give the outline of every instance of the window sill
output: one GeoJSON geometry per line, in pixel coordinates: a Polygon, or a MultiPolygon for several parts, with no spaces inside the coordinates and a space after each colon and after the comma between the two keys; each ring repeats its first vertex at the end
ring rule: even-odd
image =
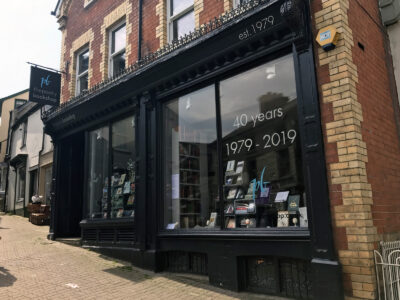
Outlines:
{"type": "Polygon", "coordinates": [[[131,218],[127,218],[107,219],[84,219],[80,222],[80,226],[83,228],[97,227],[100,225],[103,227],[112,227],[120,225],[129,226],[134,225],[134,219],[133,217],[131,218]]]}
{"type": "Polygon", "coordinates": [[[260,228],[247,228],[225,229],[223,230],[219,229],[197,230],[184,230],[180,229],[176,230],[163,230],[159,232],[158,236],[162,238],[177,237],[187,238],[200,237],[219,237],[250,238],[283,238],[281,237],[304,239],[310,239],[310,232],[308,228],[300,228],[272,228],[268,229],[260,228]]]}

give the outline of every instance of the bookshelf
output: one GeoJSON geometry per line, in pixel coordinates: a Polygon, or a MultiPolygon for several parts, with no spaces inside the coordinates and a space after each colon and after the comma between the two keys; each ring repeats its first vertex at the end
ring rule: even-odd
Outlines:
{"type": "Polygon", "coordinates": [[[184,142],[179,142],[179,188],[180,228],[191,228],[200,223],[201,198],[200,183],[200,143],[184,142]]]}

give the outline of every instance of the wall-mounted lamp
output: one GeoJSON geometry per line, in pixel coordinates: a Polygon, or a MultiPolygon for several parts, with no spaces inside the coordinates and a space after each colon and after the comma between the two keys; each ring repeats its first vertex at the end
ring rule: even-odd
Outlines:
{"type": "Polygon", "coordinates": [[[325,51],[329,51],[334,49],[335,48],[339,38],[339,34],[334,26],[329,26],[323,28],[319,30],[316,40],[318,43],[325,51]]]}

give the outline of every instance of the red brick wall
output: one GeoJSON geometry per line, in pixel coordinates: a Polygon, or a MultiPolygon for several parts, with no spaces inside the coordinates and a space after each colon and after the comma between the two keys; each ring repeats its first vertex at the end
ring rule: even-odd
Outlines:
{"type": "Polygon", "coordinates": [[[357,88],[359,100],[363,108],[363,114],[364,120],[362,128],[362,133],[367,146],[368,153],[367,174],[372,187],[373,201],[372,212],[374,223],[378,230],[378,234],[400,233],[400,149],[394,114],[393,101],[391,95],[386,61],[388,57],[385,51],[384,40],[385,29],[381,24],[377,1],[362,1],[363,10],[356,1],[350,1],[350,11],[349,22],[353,30],[354,42],[353,55],[355,63],[358,67],[359,81],[357,88]],[[358,41],[366,48],[363,50],[358,46],[358,41]]]}
{"type": "MultiPolygon", "coordinates": [[[[323,129],[323,133],[325,151],[325,155],[327,170],[327,177],[329,189],[329,196],[331,212],[333,217],[334,207],[343,204],[342,197],[342,190],[340,184],[332,184],[330,173],[330,164],[339,162],[337,145],[334,143],[327,143],[327,137],[323,129]]],[[[321,121],[323,125],[322,126],[324,129],[324,124],[326,124],[334,121],[333,110],[332,103],[322,103],[322,93],[321,86],[330,82],[328,65],[320,66],[319,67],[318,60],[317,50],[319,46],[314,39],[315,56],[317,80],[317,84],[320,96],[321,121]]],[[[334,242],[336,250],[347,250],[348,248],[346,231],[345,228],[341,228],[334,226],[333,227],[334,242]]],[[[312,1],[311,4],[312,16],[316,12],[322,10],[321,1],[312,1]]],[[[315,27],[315,23],[313,21],[313,36],[316,36],[318,31],[315,27]]]]}
{"type": "Polygon", "coordinates": [[[222,14],[224,11],[224,1],[222,0],[203,0],[204,2],[204,7],[203,11],[199,14],[200,19],[200,24],[202,24],[206,23],[222,14]]]}
{"type": "MultiPolygon", "coordinates": [[[[64,54],[64,62],[68,61],[71,65],[70,51],[73,42],[84,33],[92,27],[94,34],[94,40],[90,50],[93,51],[93,58],[89,63],[89,67],[93,68],[93,76],[91,80],[91,86],[99,83],[102,79],[100,68],[100,64],[102,57],[100,52],[100,48],[103,42],[103,37],[101,34],[101,26],[104,20],[104,17],[125,1],[123,0],[115,0],[111,1],[96,1],[91,5],[86,8],[83,8],[83,1],[72,1],[68,14],[67,24],[65,29],[67,33],[65,42],[66,50],[64,54]]],[[[134,27],[131,34],[128,38],[129,42],[132,43],[132,55],[128,58],[128,62],[131,63],[136,60],[137,54],[137,28],[137,0],[131,0],[133,7],[132,17],[134,18],[134,27]]],[[[70,94],[68,82],[71,80],[71,74],[66,74],[65,77],[66,81],[61,92],[61,98],[62,102],[67,100],[73,96],[70,94]]]]}
{"type": "MultiPolygon", "coordinates": [[[[357,85],[358,99],[362,106],[364,119],[362,126],[362,134],[367,145],[368,155],[367,174],[372,187],[374,203],[373,208],[373,215],[374,223],[378,228],[378,233],[388,233],[400,231],[400,202],[398,196],[400,189],[400,151],[395,122],[386,64],[387,57],[384,49],[383,33],[376,1],[362,1],[364,8],[360,7],[357,1],[350,1],[349,22],[353,31],[354,41],[353,53],[354,63],[358,66],[359,81],[357,85]],[[364,51],[358,47],[357,42],[362,43],[365,47],[364,51]]],[[[105,16],[121,4],[123,0],[97,1],[85,9],[81,1],[73,1],[69,10],[67,23],[66,50],[64,54],[64,61],[70,61],[70,50],[73,41],[90,28],[94,31],[94,41],[91,47],[93,58],[90,62],[93,73],[91,85],[99,83],[102,78],[100,67],[101,58],[100,47],[103,42],[101,27],[105,16]]],[[[160,22],[155,10],[158,0],[145,0],[143,6],[143,24],[142,57],[159,49],[160,44],[155,31],[160,22]]],[[[132,65],[137,59],[138,29],[138,0],[132,0],[133,9],[130,18],[133,23],[133,29],[128,39],[132,49],[131,53],[128,58],[128,63],[132,65]]],[[[224,5],[223,0],[204,0],[204,9],[200,14],[200,24],[205,23],[222,13],[224,5]]],[[[340,185],[333,185],[329,176],[327,176],[330,188],[329,193],[332,210],[334,206],[342,204],[340,185]]],[[[336,145],[326,143],[325,135],[325,150],[327,165],[339,161],[336,145]]],[[[322,124],[333,122],[332,104],[321,104],[322,124]]],[[[328,66],[317,67],[318,86],[329,82],[328,66]]],[[[335,241],[339,249],[345,249],[347,242],[345,233],[335,227],[335,241]]],[[[71,74],[66,74],[67,81],[62,90],[62,100],[71,98],[68,84],[71,74]]],[[[321,1],[312,1],[312,14],[321,9],[321,1]]],[[[314,36],[317,34],[314,28],[314,36]]]]}
{"type": "Polygon", "coordinates": [[[160,46],[160,42],[158,38],[156,38],[156,27],[160,24],[159,16],[156,15],[156,6],[160,0],[145,0],[143,6],[142,44],[142,58],[148,54],[156,51],[160,46]]]}

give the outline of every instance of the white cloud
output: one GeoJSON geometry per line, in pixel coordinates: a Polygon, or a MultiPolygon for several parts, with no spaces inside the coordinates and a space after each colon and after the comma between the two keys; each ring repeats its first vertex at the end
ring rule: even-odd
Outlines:
{"type": "Polygon", "coordinates": [[[26,62],[32,62],[41,65],[59,70],[60,66],[61,33],[58,29],[56,18],[49,13],[56,7],[57,0],[13,0],[13,1],[0,1],[0,98],[13,94],[29,87],[30,67],[26,62]]]}

